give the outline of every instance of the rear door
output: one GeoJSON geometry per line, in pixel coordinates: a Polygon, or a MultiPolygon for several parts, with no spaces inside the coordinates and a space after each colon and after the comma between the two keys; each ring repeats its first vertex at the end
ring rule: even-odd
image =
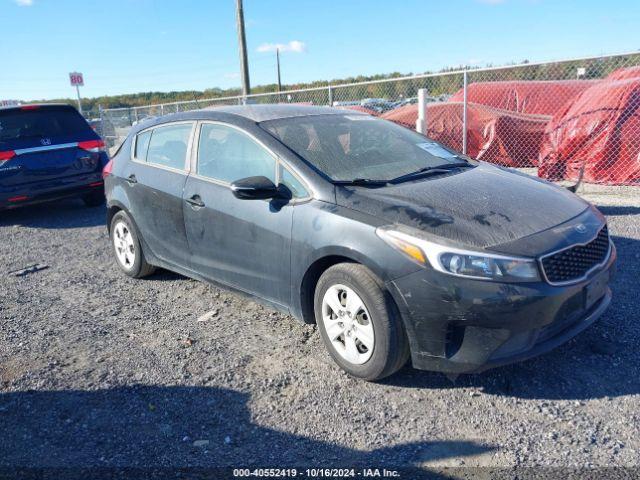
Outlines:
{"type": "Polygon", "coordinates": [[[144,240],[154,255],[167,262],[179,266],[189,268],[190,255],[185,231],[182,204],[182,195],[188,172],[187,154],[190,148],[194,122],[186,121],[161,125],[144,130],[137,134],[132,143],[132,159],[122,171],[123,184],[130,202],[130,211],[144,240]]]}
{"type": "Polygon", "coordinates": [[[20,186],[43,183],[55,186],[57,179],[86,176],[92,174],[99,175],[104,163],[100,153],[103,143],[80,114],[73,107],[61,105],[44,106],[29,106],[0,110],[0,156],[5,159],[0,166],[0,185],[5,187],[20,186]]]}

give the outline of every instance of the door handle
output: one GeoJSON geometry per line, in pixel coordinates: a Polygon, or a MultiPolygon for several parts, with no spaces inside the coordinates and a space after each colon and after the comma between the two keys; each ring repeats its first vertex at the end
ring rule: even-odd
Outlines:
{"type": "Polygon", "coordinates": [[[130,184],[134,184],[138,183],[136,176],[133,174],[132,174],[125,180],[130,184]]]}
{"type": "Polygon", "coordinates": [[[193,195],[192,197],[185,199],[185,201],[194,207],[198,207],[200,208],[205,206],[205,204],[201,199],[199,195],[193,195]]]}

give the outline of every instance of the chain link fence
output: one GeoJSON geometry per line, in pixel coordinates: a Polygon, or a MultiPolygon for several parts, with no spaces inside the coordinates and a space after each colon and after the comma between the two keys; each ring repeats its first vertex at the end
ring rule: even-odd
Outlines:
{"type": "Polygon", "coordinates": [[[101,132],[110,148],[119,145],[133,125],[147,118],[208,107],[243,104],[269,104],[278,103],[322,105],[366,112],[414,129],[421,118],[420,130],[429,137],[474,158],[509,167],[517,168],[549,180],[617,187],[613,192],[640,196],[640,63],[640,52],[545,63],[527,63],[506,66],[459,70],[365,82],[234,97],[224,97],[130,108],[109,109],[100,111],[101,132]],[[418,96],[420,89],[426,100],[419,107],[418,96]]]}

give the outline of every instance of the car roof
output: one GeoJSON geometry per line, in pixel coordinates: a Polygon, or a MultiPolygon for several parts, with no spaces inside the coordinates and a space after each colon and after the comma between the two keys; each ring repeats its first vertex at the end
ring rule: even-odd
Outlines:
{"type": "Polygon", "coordinates": [[[60,107],[67,107],[73,109],[75,108],[70,105],[63,103],[30,103],[28,104],[10,105],[4,106],[0,106],[0,111],[13,110],[28,110],[29,108],[33,108],[60,107]]]}
{"type": "Polygon", "coordinates": [[[129,132],[129,136],[135,135],[139,132],[146,129],[169,123],[184,121],[211,120],[227,122],[238,125],[244,122],[257,123],[272,120],[300,117],[327,115],[356,115],[365,116],[369,114],[354,110],[325,107],[301,105],[265,105],[213,106],[198,110],[192,110],[184,112],[167,114],[162,116],[147,117],[137,122],[129,132]]]}
{"type": "Polygon", "coordinates": [[[297,105],[279,104],[267,104],[263,105],[247,105],[225,106],[214,106],[206,108],[204,110],[231,114],[243,117],[256,122],[260,122],[287,118],[320,115],[325,115],[338,114],[342,115],[349,114],[362,115],[362,113],[348,110],[322,106],[297,105]]]}

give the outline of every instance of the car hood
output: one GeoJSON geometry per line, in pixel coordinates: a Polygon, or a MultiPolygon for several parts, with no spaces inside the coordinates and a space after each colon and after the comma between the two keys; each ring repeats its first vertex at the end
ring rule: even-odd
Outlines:
{"type": "Polygon", "coordinates": [[[530,176],[482,163],[475,168],[441,177],[429,177],[421,180],[377,188],[353,187],[337,187],[336,200],[339,205],[372,215],[392,224],[397,224],[419,229],[428,237],[445,238],[455,245],[485,248],[513,241],[553,227],[575,217],[588,208],[589,204],[565,189],[530,176]]]}

